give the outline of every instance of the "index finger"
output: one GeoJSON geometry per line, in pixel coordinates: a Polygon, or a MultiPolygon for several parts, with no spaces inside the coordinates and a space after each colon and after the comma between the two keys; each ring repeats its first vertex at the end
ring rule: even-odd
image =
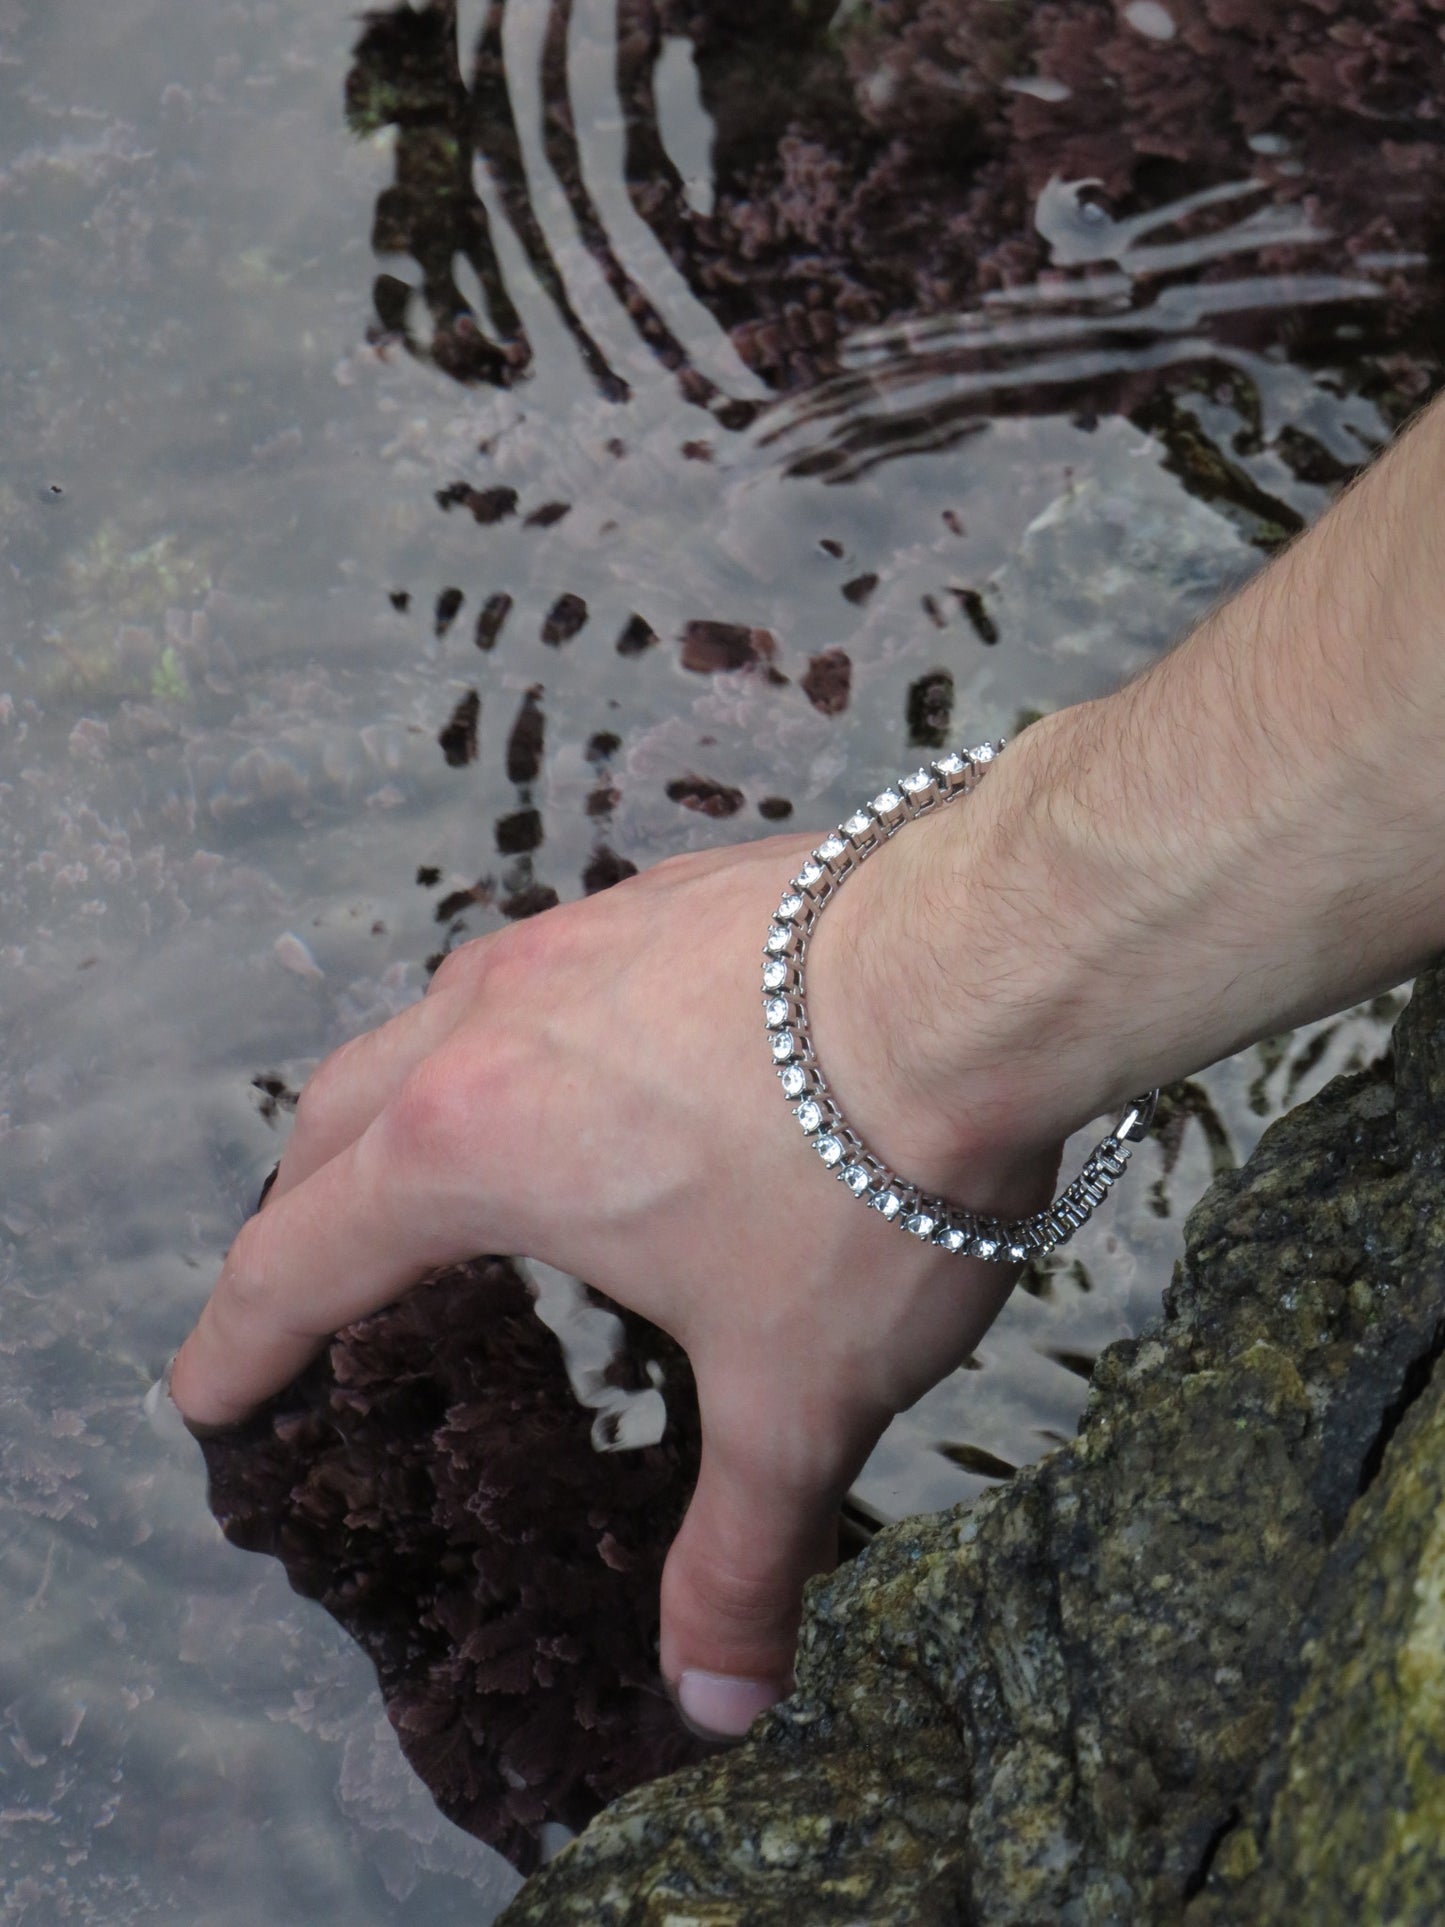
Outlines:
{"type": "Polygon", "coordinates": [[[393,1102],[355,1141],[248,1221],[228,1252],[218,1284],[172,1365],[171,1394],[186,1420],[206,1427],[234,1424],[293,1379],[337,1329],[389,1303],[434,1270],[489,1249],[478,1188],[448,1183],[437,1162],[403,1152],[393,1102]]]}

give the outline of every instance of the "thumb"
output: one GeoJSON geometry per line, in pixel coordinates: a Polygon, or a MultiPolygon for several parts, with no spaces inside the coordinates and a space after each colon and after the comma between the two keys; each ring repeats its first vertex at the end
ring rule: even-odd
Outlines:
{"type": "Polygon", "coordinates": [[[703,1400],[703,1455],[696,1490],[664,1567],[661,1603],[661,1666],[686,1723],[709,1738],[740,1738],[760,1713],[790,1691],[804,1581],[837,1563],[837,1506],[855,1467],[820,1460],[818,1443],[799,1438],[797,1414],[778,1407],[776,1424],[754,1411],[748,1423],[709,1428],[707,1400],[703,1400]]]}

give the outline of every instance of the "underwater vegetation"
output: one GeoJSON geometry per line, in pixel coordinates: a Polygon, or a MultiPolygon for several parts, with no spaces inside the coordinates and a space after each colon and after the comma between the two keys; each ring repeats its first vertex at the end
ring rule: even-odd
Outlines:
{"type": "MultiPolygon", "coordinates": [[[[1445,57],[1439,0],[1252,8],[1233,0],[1177,0],[1165,8],[1117,8],[1107,0],[1017,8],[986,0],[883,0],[868,6],[620,0],[615,74],[626,123],[626,182],[633,204],[749,366],[780,391],[814,387],[846,366],[848,337],[898,320],[957,314],[981,304],[1108,294],[1122,315],[1182,276],[1205,287],[1236,280],[1246,251],[1255,275],[1374,277],[1369,337],[1350,353],[1351,378],[1400,414],[1440,379],[1427,321],[1437,292],[1425,268],[1439,239],[1445,158],[1438,122],[1445,57]],[[664,41],[688,40],[712,129],[713,195],[696,206],[661,138],[655,80],[664,41]]],[[[626,388],[579,320],[531,208],[501,46],[506,0],[493,0],[467,69],[451,0],[369,14],[347,85],[348,116],[358,133],[397,126],[396,179],[376,203],[376,247],[411,254],[423,270],[417,289],[389,272],[375,282],[377,323],[459,380],[510,384],[530,372],[534,352],[505,285],[471,167],[484,164],[538,276],[605,393],[626,388]],[[477,314],[453,275],[458,258],[471,262],[490,312],[477,314]]],[[[548,159],[587,246],[643,341],[677,375],[680,393],[729,428],[745,427],[757,410],[721,393],[697,371],[617,257],[583,179],[565,72],[569,6],[552,7],[540,66],[548,159]]],[[[1242,346],[1282,345],[1299,362],[1338,358],[1339,303],[1319,309],[1302,280],[1295,304],[1282,289],[1214,316],[1213,339],[1242,346]]],[[[1158,373],[1091,396],[1093,408],[1130,406],[1161,387],[1158,373]]]]}
{"type": "Polygon", "coordinates": [[[579,1829],[610,1799],[640,1782],[697,1758],[706,1750],[684,1730],[660,1686],[655,1660],[662,1561],[691,1490],[699,1452],[696,1406],[685,1358],[666,1338],[623,1314],[629,1342],[614,1366],[613,1383],[645,1387],[665,1373],[668,1422],[662,1442],[624,1451],[595,1450],[591,1415],[576,1402],[556,1339],[536,1317],[524,1280],[504,1260],[487,1258],[443,1272],[393,1307],[342,1333],[305,1376],[243,1428],[204,1441],[212,1508],[233,1543],[280,1559],[295,1590],[324,1604],[373,1659],[389,1717],[409,1761],[447,1815],[528,1871],[539,1862],[538,1830],[549,1820],[579,1829]]]}

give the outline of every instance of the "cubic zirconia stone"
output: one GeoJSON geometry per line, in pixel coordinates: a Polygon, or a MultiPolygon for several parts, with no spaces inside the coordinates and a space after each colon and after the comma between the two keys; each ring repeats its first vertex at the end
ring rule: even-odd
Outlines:
{"type": "Polygon", "coordinates": [[[935,1227],[935,1219],[926,1213],[914,1213],[907,1219],[905,1228],[913,1235],[924,1240],[930,1238],[935,1227]]]}
{"type": "Polygon", "coordinates": [[[773,1057],[776,1062],[785,1062],[793,1056],[795,1049],[795,1040],[792,1030],[785,1029],[773,1035],[771,1043],[773,1057]]]}
{"type": "Polygon", "coordinates": [[[775,913],[776,919],[781,922],[792,922],[804,907],[804,899],[799,895],[791,893],[783,897],[775,913]]]}
{"type": "Polygon", "coordinates": [[[842,827],[849,837],[858,837],[867,833],[874,825],[871,817],[861,812],[857,812],[845,820],[842,827]]]}
{"type": "Polygon", "coordinates": [[[806,889],[820,881],[825,874],[824,867],[810,857],[805,863],[795,879],[795,884],[801,889],[806,889]]]}
{"type": "Polygon", "coordinates": [[[967,1242],[966,1234],[957,1226],[949,1225],[938,1234],[937,1243],[944,1249],[952,1253],[960,1252],[967,1242]]]}
{"type": "Polygon", "coordinates": [[[779,1071],[784,1095],[790,1100],[802,1097],[807,1089],[807,1075],[803,1068],[796,1064],[788,1064],[779,1071]]]}
{"type": "Polygon", "coordinates": [[[775,955],[783,953],[787,948],[792,935],[786,926],[775,923],[770,926],[766,940],[766,950],[775,955]]]}
{"type": "Polygon", "coordinates": [[[768,1000],[764,1006],[765,1023],[771,1029],[776,1029],[786,1024],[789,1016],[789,1006],[787,998],[775,997],[768,1000]]]}
{"type": "Polygon", "coordinates": [[[895,1192],[889,1190],[876,1195],[871,1201],[872,1207],[882,1215],[886,1221],[892,1222],[902,1211],[902,1202],[895,1192]]]}
{"type": "Polygon", "coordinates": [[[996,752],[992,744],[985,742],[972,748],[968,753],[969,760],[978,765],[985,765],[994,760],[996,752]]]}
{"type": "Polygon", "coordinates": [[[844,1147],[838,1138],[830,1134],[815,1139],[815,1147],[823,1163],[830,1168],[835,1166],[843,1159],[844,1147]]]}
{"type": "Polygon", "coordinates": [[[868,1171],[862,1166],[854,1164],[846,1168],[841,1174],[842,1180],[854,1196],[861,1196],[869,1187],[870,1180],[868,1171]]]}
{"type": "Polygon", "coordinates": [[[973,1255],[986,1260],[993,1259],[997,1255],[999,1248],[997,1241],[986,1236],[982,1236],[975,1240],[973,1247],[973,1255]]]}
{"type": "Polygon", "coordinates": [[[787,981],[788,973],[787,965],[783,961],[774,959],[766,962],[763,972],[763,984],[765,991],[773,992],[781,989],[787,981]]]}
{"type": "Polygon", "coordinates": [[[901,807],[902,799],[896,790],[889,788],[884,790],[872,799],[871,807],[878,815],[885,815],[901,807]]]}
{"type": "Polygon", "coordinates": [[[1025,1260],[1028,1254],[1025,1245],[1018,1243],[1011,1243],[1008,1247],[1007,1254],[1010,1260],[1016,1262],[1021,1262],[1025,1260]]]}
{"type": "Polygon", "coordinates": [[[956,752],[951,752],[941,758],[934,761],[933,768],[943,778],[950,778],[963,774],[966,768],[965,759],[956,752]]]}
{"type": "Polygon", "coordinates": [[[795,1107],[795,1114],[803,1131],[810,1134],[820,1128],[822,1121],[822,1110],[813,1099],[806,1099],[795,1107]]]}
{"type": "Polygon", "coordinates": [[[842,840],[835,835],[829,837],[820,845],[815,853],[818,859],[825,864],[833,861],[845,854],[846,846],[842,840]]]}
{"type": "Polygon", "coordinates": [[[927,770],[921,768],[902,779],[901,788],[908,796],[914,796],[930,787],[933,779],[927,770]]]}

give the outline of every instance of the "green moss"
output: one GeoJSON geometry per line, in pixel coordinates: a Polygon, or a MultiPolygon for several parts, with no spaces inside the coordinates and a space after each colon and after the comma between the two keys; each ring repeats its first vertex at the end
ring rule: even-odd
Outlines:
{"type": "Polygon", "coordinates": [[[361,137],[369,137],[401,119],[406,102],[402,89],[395,80],[373,68],[357,68],[347,91],[345,115],[349,130],[361,137]]]}
{"type": "Polygon", "coordinates": [[[1251,1857],[1222,1859],[1198,1912],[1204,1920],[1305,1920],[1327,1927],[1362,1921],[1435,1923],[1445,1912],[1445,1373],[1438,1371],[1392,1441],[1377,1480],[1354,1510],[1321,1578],[1304,1653],[1307,1668],[1278,1768],[1266,1777],[1250,1837],[1262,1842],[1251,1857]]]}
{"type": "Polygon", "coordinates": [[[55,618],[45,637],[49,655],[42,682],[43,693],[116,697],[150,694],[173,700],[191,693],[175,650],[167,651],[151,673],[116,649],[118,632],[128,625],[159,635],[170,611],[193,609],[205,599],[213,584],[207,561],[168,533],[138,545],[119,522],[106,522],[61,565],[55,618]],[[162,690],[154,688],[152,676],[161,678],[162,690]]]}
{"type": "Polygon", "coordinates": [[[108,522],[64,565],[63,579],[70,600],[81,608],[98,606],[110,620],[158,621],[168,608],[198,601],[210,586],[210,572],[202,560],[184,550],[174,535],[163,535],[137,548],[120,524],[108,522]]]}
{"type": "Polygon", "coordinates": [[[154,700],[161,703],[178,704],[189,700],[191,693],[190,685],[173,648],[166,646],[152,671],[151,680],[151,693],[154,700]]]}

